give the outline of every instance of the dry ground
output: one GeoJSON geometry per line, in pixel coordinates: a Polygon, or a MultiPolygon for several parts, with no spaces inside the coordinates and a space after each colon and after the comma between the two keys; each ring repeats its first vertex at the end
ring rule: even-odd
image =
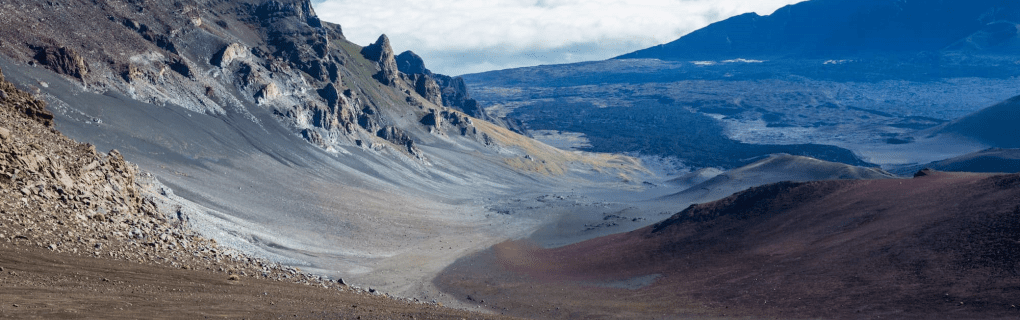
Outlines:
{"type": "Polygon", "coordinates": [[[47,249],[14,245],[9,242],[0,242],[0,318],[102,318],[107,319],[130,318],[137,319],[166,318],[189,319],[213,318],[256,319],[285,318],[357,319],[497,319],[506,317],[485,315],[435,306],[402,301],[367,293],[356,293],[349,289],[323,288],[312,285],[247,278],[229,280],[227,275],[219,272],[180,269],[53,252],[47,249]]]}
{"type": "Polygon", "coordinates": [[[504,243],[456,263],[435,281],[451,294],[520,316],[547,318],[659,318],[910,319],[1014,319],[1020,316],[1020,263],[1020,175],[1000,175],[928,172],[926,176],[905,180],[833,181],[776,184],[753,188],[722,200],[692,207],[660,223],[628,233],[612,235],[558,248],[543,249],[525,240],[504,243]]]}

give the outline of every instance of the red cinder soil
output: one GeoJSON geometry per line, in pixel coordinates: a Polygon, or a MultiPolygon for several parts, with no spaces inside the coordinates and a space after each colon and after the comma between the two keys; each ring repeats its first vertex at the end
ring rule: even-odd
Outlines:
{"type": "Polygon", "coordinates": [[[504,243],[453,265],[435,281],[449,292],[519,316],[553,318],[917,318],[1020,318],[1020,176],[930,172],[923,176],[907,180],[833,181],[776,184],[753,188],[716,202],[693,206],[658,224],[628,233],[613,235],[555,249],[542,249],[523,241],[504,243]],[[656,280],[645,287],[633,279],[650,275],[656,280]]]}

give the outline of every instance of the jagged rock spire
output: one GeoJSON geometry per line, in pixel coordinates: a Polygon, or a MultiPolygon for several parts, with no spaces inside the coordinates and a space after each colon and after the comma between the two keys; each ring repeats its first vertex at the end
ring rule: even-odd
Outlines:
{"type": "Polygon", "coordinates": [[[378,38],[376,42],[364,48],[361,53],[366,59],[377,62],[380,69],[379,73],[375,75],[376,79],[386,85],[393,85],[398,77],[398,70],[395,56],[387,36],[384,34],[378,38]]]}

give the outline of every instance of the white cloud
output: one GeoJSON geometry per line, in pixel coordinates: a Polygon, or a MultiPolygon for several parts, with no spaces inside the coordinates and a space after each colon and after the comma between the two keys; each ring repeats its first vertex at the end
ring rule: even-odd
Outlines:
{"type": "Polygon", "coordinates": [[[408,0],[319,0],[314,2],[317,14],[324,20],[340,24],[349,40],[362,45],[373,42],[380,34],[388,34],[395,51],[412,50],[422,56],[430,69],[439,73],[458,74],[539,64],[563,63],[604,59],[670,41],[713,22],[746,12],[769,14],[780,7],[803,0],[670,0],[648,1],[604,0],[454,0],[438,1],[408,0]]]}

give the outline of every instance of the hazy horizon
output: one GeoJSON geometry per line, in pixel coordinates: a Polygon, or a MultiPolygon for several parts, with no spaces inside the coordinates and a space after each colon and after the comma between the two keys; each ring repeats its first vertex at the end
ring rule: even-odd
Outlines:
{"type": "Polygon", "coordinates": [[[766,16],[780,7],[804,0],[684,0],[635,2],[619,0],[582,1],[578,0],[505,0],[482,3],[461,0],[438,3],[408,0],[367,1],[363,0],[314,0],[314,8],[322,20],[340,24],[348,40],[361,45],[372,43],[382,34],[387,34],[396,53],[411,50],[423,57],[428,68],[437,73],[456,75],[528,66],[602,60],[670,41],[715,22],[750,11],[766,16]]]}

